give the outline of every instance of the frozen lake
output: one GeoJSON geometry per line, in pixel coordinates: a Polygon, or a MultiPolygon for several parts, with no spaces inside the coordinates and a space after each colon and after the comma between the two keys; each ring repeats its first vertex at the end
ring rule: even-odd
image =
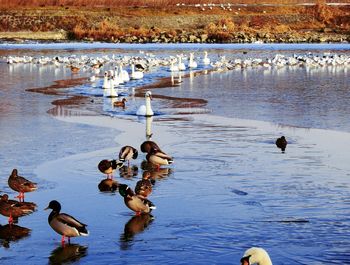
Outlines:
{"type": "MultiPolygon", "coordinates": [[[[263,247],[268,251],[274,264],[350,264],[349,214],[350,194],[350,152],[346,147],[350,142],[349,65],[316,67],[251,67],[222,71],[212,71],[212,67],[200,65],[200,59],[206,49],[213,62],[225,56],[227,60],[254,58],[272,58],[277,54],[287,55],[312,53],[317,55],[330,54],[350,56],[349,44],[333,45],[137,45],[75,44],[31,45],[0,45],[0,56],[82,56],[141,56],[151,52],[157,59],[194,52],[199,65],[197,71],[181,73],[181,83],[178,72],[158,86],[150,87],[153,96],[152,107],[158,114],[147,121],[134,115],[137,109],[144,101],[144,89],[138,90],[139,86],[149,86],[160,78],[170,77],[167,66],[155,67],[146,72],[143,80],[127,82],[122,88],[128,100],[126,109],[113,108],[111,100],[103,97],[102,74],[93,84],[87,79],[92,73],[85,70],[73,75],[68,67],[34,64],[6,64],[4,58],[0,64],[1,76],[0,101],[1,193],[8,193],[11,199],[17,194],[7,186],[7,179],[13,168],[18,168],[20,174],[38,183],[39,189],[25,197],[38,205],[38,211],[19,220],[18,225],[32,230],[30,235],[14,241],[1,238],[0,257],[1,264],[57,264],[71,262],[86,264],[108,264],[113,263],[136,264],[237,264],[245,250],[252,246],[263,247]],[[152,172],[155,182],[150,200],[158,207],[151,214],[137,217],[125,206],[119,193],[100,193],[97,186],[104,176],[96,169],[99,160],[116,158],[122,145],[131,145],[139,149],[140,145],[146,138],[146,125],[153,133],[152,138],[168,153],[174,156],[174,165],[152,172]],[[47,223],[49,212],[43,210],[52,199],[60,200],[63,212],[71,214],[88,225],[89,237],[72,238],[72,245],[61,248],[60,238],[47,223]],[[26,89],[50,88],[60,80],[66,80],[56,95],[30,92],[26,89]],[[73,105],[58,104],[56,100],[67,99],[68,95],[80,95],[88,98],[73,105]],[[273,142],[283,134],[290,142],[284,155],[273,142]]],[[[144,171],[143,162],[145,155],[140,152],[139,159],[132,161],[132,170],[115,173],[116,180],[134,187],[144,171]]],[[[102,70],[108,70],[113,66],[105,63],[102,70]]],[[[7,222],[7,218],[0,216],[2,226],[7,222]]]]}

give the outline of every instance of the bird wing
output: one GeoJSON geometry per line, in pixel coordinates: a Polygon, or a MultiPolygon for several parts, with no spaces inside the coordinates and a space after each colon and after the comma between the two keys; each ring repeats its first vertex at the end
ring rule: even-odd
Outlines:
{"type": "Polygon", "coordinates": [[[87,226],[87,225],[82,223],[73,217],[69,215],[64,213],[60,213],[57,217],[56,216],[57,220],[69,226],[79,228],[87,226]]]}

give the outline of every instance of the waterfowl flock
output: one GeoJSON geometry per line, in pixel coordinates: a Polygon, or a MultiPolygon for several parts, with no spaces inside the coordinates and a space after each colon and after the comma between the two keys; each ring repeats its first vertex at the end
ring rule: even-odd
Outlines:
{"type": "MultiPolygon", "coordinates": [[[[153,141],[144,141],[140,147],[141,152],[146,153],[146,161],[149,167],[155,171],[145,171],[142,180],[138,181],[134,190],[126,184],[121,184],[113,178],[113,172],[122,168],[125,162],[130,166],[130,161],[138,157],[138,150],[131,146],[122,146],[117,159],[103,160],[98,164],[98,170],[108,177],[98,184],[99,190],[105,192],[119,192],[126,207],[137,215],[148,214],[157,207],[148,199],[153,190],[152,175],[160,172],[162,166],[167,166],[173,164],[173,158],[167,154],[153,141]]],[[[262,67],[275,67],[294,66],[317,67],[343,65],[350,65],[350,60],[348,56],[325,54],[321,56],[316,56],[309,54],[303,56],[297,55],[291,56],[277,55],[271,59],[236,59],[228,60],[222,56],[218,61],[212,62],[206,52],[201,64],[209,65],[214,69],[230,70],[235,68],[262,67]]],[[[14,190],[19,192],[18,201],[9,200],[7,193],[2,195],[0,201],[0,213],[9,218],[9,224],[13,225],[20,217],[30,214],[37,210],[35,203],[24,202],[24,193],[31,192],[37,190],[37,184],[18,175],[18,170],[14,168],[8,180],[8,185],[14,190]]],[[[75,217],[60,212],[61,206],[58,201],[52,200],[47,208],[52,210],[48,218],[48,222],[52,229],[62,236],[62,243],[66,242],[64,237],[75,237],[88,235],[87,225],[79,221],[75,217]]],[[[131,75],[123,69],[123,63],[113,71],[105,71],[102,89],[111,91],[106,92],[106,97],[118,97],[118,92],[113,91],[114,87],[130,80],[143,78],[143,72],[135,69],[137,62],[135,58],[131,75]]],[[[84,58],[83,63],[75,57],[68,59],[56,57],[52,63],[72,65],[71,59],[81,66],[80,71],[93,68],[95,73],[108,63],[115,63],[110,57],[103,57],[99,59],[84,58]],[[92,65],[99,64],[97,68],[92,65]]],[[[188,68],[196,68],[198,65],[191,53],[187,67],[182,61],[184,57],[180,56],[175,62],[173,58],[168,60],[162,59],[158,61],[150,59],[146,64],[145,70],[153,65],[177,66],[170,71],[182,71],[188,68]]],[[[246,251],[241,260],[242,265],[255,263],[265,265],[272,264],[270,257],[264,249],[258,248],[251,248],[246,251]]],[[[145,94],[145,105],[140,106],[136,114],[142,116],[154,116],[151,105],[152,93],[148,90],[145,94]]],[[[36,62],[38,64],[51,64],[51,59],[42,59],[13,57],[8,59],[8,64],[36,62]]],[[[284,154],[288,143],[287,139],[283,136],[276,140],[275,144],[284,154]]],[[[114,102],[114,106],[125,108],[128,99],[124,98],[120,101],[114,102]]]]}

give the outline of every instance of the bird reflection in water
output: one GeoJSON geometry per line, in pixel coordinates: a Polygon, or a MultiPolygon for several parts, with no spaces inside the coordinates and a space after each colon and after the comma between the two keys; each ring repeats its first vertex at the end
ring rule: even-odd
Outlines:
{"type": "Polygon", "coordinates": [[[83,257],[87,255],[87,248],[86,246],[82,246],[78,244],[67,244],[63,246],[61,246],[61,245],[52,251],[50,256],[49,259],[49,264],[63,264],[68,263],[75,262],[79,260],[83,257]]]}
{"type": "Polygon", "coordinates": [[[154,181],[163,179],[171,175],[172,173],[172,169],[170,168],[163,168],[155,169],[152,164],[144,160],[141,164],[141,169],[144,170],[144,171],[143,175],[147,174],[145,172],[149,172],[150,174],[149,179],[154,182],[154,181]]]}
{"type": "Polygon", "coordinates": [[[17,241],[30,235],[31,229],[30,229],[13,224],[11,225],[8,224],[4,225],[0,225],[0,241],[2,246],[6,248],[10,248],[10,242],[13,241],[17,241]]]}
{"type": "Polygon", "coordinates": [[[138,175],[138,167],[135,165],[129,167],[125,165],[119,169],[119,173],[121,178],[129,179],[134,177],[138,175]]]}
{"type": "Polygon", "coordinates": [[[106,178],[107,179],[103,179],[98,185],[98,189],[102,192],[115,192],[118,188],[119,183],[115,180],[114,179],[106,178]]]}
{"type": "Polygon", "coordinates": [[[151,214],[147,213],[143,213],[145,214],[137,215],[133,216],[125,225],[124,229],[124,233],[121,234],[120,239],[120,244],[121,242],[120,248],[123,250],[131,249],[129,248],[132,246],[132,242],[134,238],[134,236],[142,232],[153,222],[154,218],[151,214]]]}

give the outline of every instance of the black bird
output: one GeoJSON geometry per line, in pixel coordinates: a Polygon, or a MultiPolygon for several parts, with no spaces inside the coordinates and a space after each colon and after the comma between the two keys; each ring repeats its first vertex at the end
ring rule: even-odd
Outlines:
{"type": "Polygon", "coordinates": [[[283,136],[279,138],[276,141],[276,146],[282,150],[282,153],[284,153],[287,145],[288,143],[285,137],[286,136],[283,136]]]}

